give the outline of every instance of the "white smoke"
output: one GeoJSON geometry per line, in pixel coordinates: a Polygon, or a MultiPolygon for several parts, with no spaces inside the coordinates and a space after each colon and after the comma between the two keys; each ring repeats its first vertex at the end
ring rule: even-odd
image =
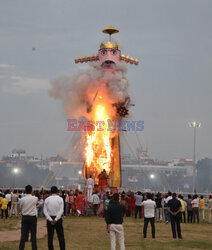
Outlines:
{"type": "Polygon", "coordinates": [[[87,68],[79,70],[78,74],[74,76],[61,76],[51,81],[51,87],[49,91],[49,95],[57,99],[61,99],[65,110],[69,117],[77,117],[86,116],[86,111],[89,104],[91,100],[88,99],[88,93],[96,93],[100,86],[100,82],[104,82],[108,86],[108,90],[109,96],[111,103],[115,103],[124,102],[127,97],[129,97],[128,91],[129,81],[126,76],[127,67],[125,63],[121,62],[116,64],[116,69],[114,72],[110,71],[106,71],[102,70],[99,62],[88,64],[87,68]]]}

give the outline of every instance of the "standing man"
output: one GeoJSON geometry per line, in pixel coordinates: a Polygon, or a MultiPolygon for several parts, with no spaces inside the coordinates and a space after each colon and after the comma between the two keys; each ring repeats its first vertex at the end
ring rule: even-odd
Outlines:
{"type": "Polygon", "coordinates": [[[164,200],[164,209],[165,219],[166,225],[169,221],[170,223],[170,214],[167,209],[167,205],[170,199],[171,201],[172,197],[172,192],[168,191],[168,195],[167,196],[164,200]]]}
{"type": "Polygon", "coordinates": [[[21,199],[20,202],[20,208],[22,216],[21,234],[21,238],[19,248],[19,250],[23,250],[25,248],[25,244],[26,236],[30,230],[31,233],[31,236],[32,250],[37,250],[36,236],[37,228],[37,207],[36,207],[38,200],[38,198],[34,196],[32,196],[32,187],[31,185],[27,185],[25,188],[26,196],[21,199]]]}
{"type": "Polygon", "coordinates": [[[142,206],[144,206],[144,225],[143,230],[144,238],[146,238],[147,229],[149,221],[150,221],[152,232],[152,237],[154,240],[155,236],[155,211],[156,205],[155,201],[152,200],[152,195],[149,193],[147,193],[147,200],[142,202],[142,206]]]}
{"type": "Polygon", "coordinates": [[[180,194],[178,194],[178,199],[181,203],[181,208],[182,206],[180,213],[179,212],[180,216],[180,221],[182,224],[182,215],[184,203],[183,202],[180,194]]]}
{"type": "Polygon", "coordinates": [[[157,193],[155,201],[156,203],[156,218],[157,222],[162,222],[162,198],[160,193],[158,191],[158,195],[157,193]]]}
{"type": "Polygon", "coordinates": [[[194,195],[194,198],[191,202],[191,203],[193,206],[193,222],[194,224],[197,217],[197,223],[199,223],[199,200],[198,195],[194,195]]]}
{"type": "Polygon", "coordinates": [[[113,202],[110,203],[106,212],[106,216],[105,218],[106,220],[108,233],[110,233],[110,238],[111,250],[115,250],[116,248],[116,234],[118,238],[120,250],[125,250],[124,236],[123,221],[123,213],[125,212],[125,208],[124,205],[120,204],[119,201],[119,194],[117,193],[116,192],[113,196],[113,202]]]}
{"type": "Polygon", "coordinates": [[[192,203],[191,205],[192,198],[190,194],[188,196],[188,200],[186,201],[187,203],[187,222],[190,223],[188,222],[192,223],[193,212],[192,211],[192,203]]]}
{"type": "Polygon", "coordinates": [[[17,218],[18,212],[18,207],[17,209],[18,205],[18,199],[17,190],[14,190],[14,194],[13,192],[11,199],[12,204],[11,202],[12,206],[11,204],[12,208],[11,206],[11,217],[14,212],[14,214],[17,218]]]}
{"type": "Polygon", "coordinates": [[[142,199],[143,199],[142,195],[140,191],[138,191],[137,194],[134,195],[136,199],[135,204],[136,208],[135,213],[135,219],[137,219],[137,215],[139,211],[139,217],[141,220],[141,209],[142,199]]]}
{"type": "Polygon", "coordinates": [[[92,195],[92,200],[94,212],[94,215],[97,216],[97,209],[100,203],[100,200],[98,195],[98,191],[94,191],[96,192],[92,195]]]}
{"type": "Polygon", "coordinates": [[[199,202],[200,204],[200,216],[203,221],[205,220],[205,202],[203,194],[200,198],[199,202]]]}
{"type": "Polygon", "coordinates": [[[46,199],[44,205],[44,214],[47,220],[48,241],[48,248],[49,250],[53,250],[54,249],[53,245],[53,241],[54,231],[56,229],[60,247],[60,250],[65,250],[65,245],[64,232],[62,222],[62,217],[61,219],[64,209],[64,204],[63,200],[58,194],[58,190],[56,186],[52,186],[51,189],[51,193],[52,195],[47,198],[46,199]]]}
{"type": "Polygon", "coordinates": [[[209,196],[208,205],[208,222],[211,223],[212,208],[212,195],[209,196]]]}
{"type": "Polygon", "coordinates": [[[183,196],[181,196],[181,200],[180,200],[182,207],[182,211],[181,209],[182,216],[184,219],[184,223],[186,223],[186,211],[187,205],[186,201],[185,201],[183,196]]]}
{"type": "Polygon", "coordinates": [[[182,208],[181,203],[176,197],[176,193],[173,193],[172,196],[173,198],[170,200],[169,201],[167,205],[167,211],[170,213],[171,225],[173,236],[173,238],[176,238],[176,226],[177,228],[177,232],[179,240],[180,239],[182,239],[180,223],[181,217],[181,210],[182,208]]]}
{"type": "Polygon", "coordinates": [[[87,180],[86,189],[87,187],[87,200],[90,202],[92,202],[92,194],[94,186],[94,179],[93,181],[92,176],[91,174],[87,180]]]}
{"type": "Polygon", "coordinates": [[[10,190],[8,190],[5,196],[5,197],[8,201],[8,215],[11,216],[11,201],[12,195],[10,190]]]}
{"type": "Polygon", "coordinates": [[[4,213],[5,215],[6,220],[8,217],[8,201],[5,197],[5,195],[3,195],[1,201],[0,199],[0,203],[1,207],[0,205],[1,211],[1,217],[3,220],[4,213]]]}

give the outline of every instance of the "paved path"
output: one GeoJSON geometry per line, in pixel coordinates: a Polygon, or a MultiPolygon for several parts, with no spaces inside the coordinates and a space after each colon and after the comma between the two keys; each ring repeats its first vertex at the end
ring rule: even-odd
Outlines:
{"type": "MultiPolygon", "coordinates": [[[[13,241],[15,241],[20,240],[21,232],[21,225],[19,224],[16,230],[4,231],[0,231],[0,242],[13,241]]],[[[38,220],[37,227],[37,239],[42,238],[47,234],[46,225],[46,221],[44,220],[38,220]]]]}

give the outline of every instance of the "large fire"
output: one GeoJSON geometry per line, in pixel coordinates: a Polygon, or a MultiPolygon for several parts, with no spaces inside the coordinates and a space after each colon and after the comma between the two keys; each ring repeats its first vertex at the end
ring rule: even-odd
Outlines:
{"type": "MultiPolygon", "coordinates": [[[[106,172],[108,176],[112,169],[113,158],[112,137],[114,136],[114,132],[108,129],[108,119],[113,119],[113,113],[114,115],[113,109],[114,109],[106,93],[99,91],[94,103],[92,106],[92,110],[90,114],[90,118],[93,122],[95,128],[91,131],[87,131],[86,136],[85,160],[86,165],[88,174],[92,173],[95,183],[98,183],[98,176],[104,169],[106,172]]],[[[102,90],[105,88],[103,86],[102,90]]]]}
{"type": "Polygon", "coordinates": [[[73,77],[63,76],[51,81],[52,88],[49,90],[50,95],[63,101],[64,108],[69,117],[74,117],[79,118],[84,117],[92,122],[91,127],[94,127],[93,131],[88,124],[87,127],[83,119],[76,131],[84,131],[83,135],[84,157],[84,161],[83,174],[86,182],[91,174],[94,179],[96,184],[101,184],[98,189],[103,189],[107,187],[113,188],[121,186],[121,169],[120,146],[120,134],[117,127],[117,121],[119,125],[122,118],[127,117],[130,105],[130,97],[128,93],[128,88],[129,82],[126,76],[127,69],[125,65],[127,63],[138,65],[138,60],[121,53],[118,42],[113,43],[110,36],[120,31],[112,26],[107,26],[102,32],[109,35],[109,40],[105,43],[101,43],[97,54],[93,54],[88,56],[75,57],[75,63],[85,63],[90,62],[90,67],[84,69],[73,77]],[[112,127],[112,131],[108,127],[108,123],[116,128],[112,127]],[[106,178],[106,186],[104,181],[102,180],[106,178]]]}

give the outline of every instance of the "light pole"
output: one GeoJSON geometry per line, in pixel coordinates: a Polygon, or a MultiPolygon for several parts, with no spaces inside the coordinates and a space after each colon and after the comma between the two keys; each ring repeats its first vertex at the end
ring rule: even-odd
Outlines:
{"type": "Polygon", "coordinates": [[[142,170],[143,177],[144,185],[144,191],[145,193],[146,185],[146,180],[145,176],[146,178],[144,170],[142,170]]]}
{"type": "Polygon", "coordinates": [[[152,181],[155,179],[155,175],[156,174],[152,173],[149,175],[151,186],[152,184],[152,189],[153,189],[157,190],[155,188],[155,184],[154,183],[156,182],[152,181]]]}
{"type": "Polygon", "coordinates": [[[15,180],[16,174],[20,173],[19,172],[19,169],[18,168],[14,168],[13,171],[13,175],[14,179],[13,180],[13,185],[15,189],[15,180]]]}
{"type": "Polygon", "coordinates": [[[79,177],[79,182],[78,187],[79,191],[81,187],[80,185],[80,181],[82,173],[82,171],[80,170],[78,171],[79,177]]]}
{"type": "Polygon", "coordinates": [[[194,122],[189,122],[189,126],[193,128],[194,130],[194,137],[193,152],[193,191],[195,194],[196,190],[196,130],[198,127],[199,129],[201,125],[202,124],[196,121],[192,121],[194,122]]]}

